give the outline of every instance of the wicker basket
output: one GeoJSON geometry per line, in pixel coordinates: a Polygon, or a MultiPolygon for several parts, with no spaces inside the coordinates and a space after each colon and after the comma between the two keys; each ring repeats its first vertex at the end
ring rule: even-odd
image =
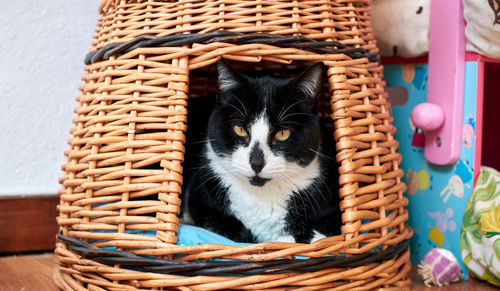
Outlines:
{"type": "Polygon", "coordinates": [[[370,0],[254,0],[190,0],[166,1],[102,0],[99,10],[101,14],[90,53],[85,60],[87,64],[75,112],[61,185],[58,223],[60,227],[56,249],[59,264],[54,278],[62,289],[79,290],[167,289],[172,290],[259,289],[329,290],[409,289],[407,274],[410,269],[408,241],[413,232],[404,223],[408,217],[402,171],[398,166],[402,157],[396,151],[399,143],[393,138],[395,129],[381,78],[382,72],[370,23],[370,0]],[[334,119],[333,135],[338,153],[342,218],[342,235],[323,239],[311,244],[265,243],[244,246],[208,245],[176,246],[179,214],[188,98],[210,92],[212,64],[222,57],[238,64],[253,63],[252,67],[266,67],[284,71],[319,61],[327,66],[328,89],[323,114],[334,119]],[[160,162],[161,168],[150,167],[160,162]]]}

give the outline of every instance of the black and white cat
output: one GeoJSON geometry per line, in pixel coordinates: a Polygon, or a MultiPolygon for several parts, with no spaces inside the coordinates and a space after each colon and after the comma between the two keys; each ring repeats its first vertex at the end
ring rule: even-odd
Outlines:
{"type": "MultiPolygon", "coordinates": [[[[189,113],[198,125],[208,124],[201,148],[201,154],[191,169],[185,166],[185,177],[189,177],[185,184],[186,201],[185,218],[193,220],[195,224],[240,242],[257,242],[274,241],[307,243],[340,233],[341,221],[338,191],[338,165],[335,159],[335,146],[332,138],[321,125],[318,113],[318,97],[322,83],[323,65],[318,63],[310,67],[297,78],[279,77],[263,73],[253,76],[237,72],[222,59],[216,65],[218,88],[215,107],[206,121],[202,116],[189,113]]],[[[210,109],[207,104],[203,109],[210,109]]]]}

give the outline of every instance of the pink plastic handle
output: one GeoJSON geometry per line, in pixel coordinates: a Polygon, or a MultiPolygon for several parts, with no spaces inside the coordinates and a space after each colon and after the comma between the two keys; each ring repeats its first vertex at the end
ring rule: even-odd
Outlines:
{"type": "Polygon", "coordinates": [[[445,118],[443,111],[438,105],[430,103],[421,103],[415,107],[412,111],[411,116],[413,122],[416,127],[424,130],[429,131],[435,130],[439,128],[443,125],[445,118]]]}
{"type": "MultiPolygon", "coordinates": [[[[431,163],[442,165],[453,164],[459,160],[461,147],[464,88],[465,60],[465,22],[463,16],[463,6],[462,1],[454,0],[431,0],[430,23],[429,58],[428,89],[427,102],[438,107],[442,111],[444,118],[442,125],[438,127],[432,125],[426,132],[424,153],[427,160],[431,163]]],[[[422,121],[425,127],[427,121],[440,117],[420,117],[414,116],[414,120],[422,121]]],[[[438,108],[430,109],[429,105],[424,105],[424,109],[436,112],[438,108]]]]}

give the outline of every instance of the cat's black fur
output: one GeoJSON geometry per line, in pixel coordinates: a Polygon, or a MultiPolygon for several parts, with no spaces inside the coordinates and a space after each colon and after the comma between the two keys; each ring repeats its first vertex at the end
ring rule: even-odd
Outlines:
{"type": "MultiPolygon", "coordinates": [[[[237,72],[222,60],[217,65],[219,84],[219,90],[215,99],[205,97],[189,100],[187,150],[184,166],[185,185],[183,190],[188,196],[184,211],[188,212],[196,224],[239,242],[256,242],[256,237],[236,216],[230,209],[231,200],[227,193],[228,189],[209,165],[210,161],[206,154],[207,149],[205,140],[208,140],[217,156],[222,158],[239,146],[245,146],[248,140],[237,136],[232,128],[235,123],[244,124],[251,121],[265,110],[273,131],[285,127],[293,132],[290,138],[284,142],[268,141],[272,152],[284,156],[287,162],[294,162],[305,168],[318,155],[321,173],[310,186],[293,193],[286,203],[287,214],[285,231],[299,242],[309,243],[313,237],[314,230],[328,236],[339,234],[341,225],[341,213],[339,209],[338,182],[338,165],[335,159],[335,145],[332,136],[328,134],[320,122],[317,109],[319,88],[308,94],[300,82],[316,82],[306,75],[295,79],[260,73],[249,75],[237,72]],[[287,117],[279,122],[278,118],[285,108],[287,112],[287,117]],[[225,83],[224,78],[231,78],[231,84],[225,83]],[[215,105],[210,101],[217,100],[215,105]]],[[[269,181],[255,176],[255,181],[248,181],[257,188],[269,181]]],[[[316,64],[315,70],[322,65],[316,64]]]]}

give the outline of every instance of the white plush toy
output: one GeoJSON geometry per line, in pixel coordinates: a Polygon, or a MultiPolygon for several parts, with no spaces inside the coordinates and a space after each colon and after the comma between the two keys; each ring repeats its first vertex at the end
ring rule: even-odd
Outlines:
{"type": "Polygon", "coordinates": [[[464,0],[464,15],[466,22],[466,32],[467,44],[466,48],[468,51],[472,51],[494,58],[500,59],[500,0],[464,0]]]}
{"type": "Polygon", "coordinates": [[[392,56],[415,57],[427,53],[429,48],[429,28],[430,0],[372,0],[372,23],[377,44],[380,51],[381,56],[392,56]]]}

